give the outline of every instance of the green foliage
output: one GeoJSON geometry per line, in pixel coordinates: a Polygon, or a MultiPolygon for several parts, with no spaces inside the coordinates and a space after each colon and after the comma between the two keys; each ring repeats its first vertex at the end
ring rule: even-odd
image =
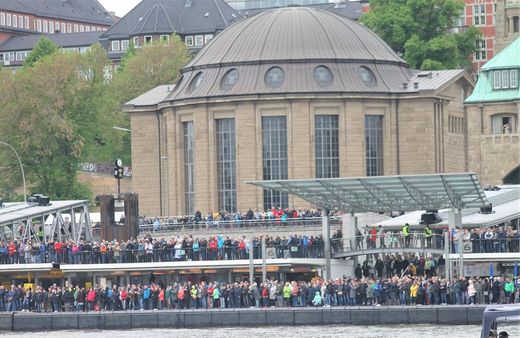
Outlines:
{"type": "Polygon", "coordinates": [[[451,30],[464,7],[464,2],[460,0],[370,0],[371,11],[363,16],[361,20],[364,24],[375,32],[409,63],[412,68],[421,69],[441,69],[469,67],[468,56],[475,50],[476,42],[480,35],[480,31],[473,26],[460,33],[452,33],[451,30]]]}
{"type": "Polygon", "coordinates": [[[115,74],[113,85],[114,93],[120,102],[124,103],[150,90],[159,85],[170,84],[175,83],[179,76],[179,72],[182,67],[190,61],[190,53],[184,42],[175,34],[167,41],[158,41],[135,50],[135,52],[129,50],[125,57],[122,70],[115,74]]]}
{"type": "Polygon", "coordinates": [[[55,53],[59,50],[58,46],[56,44],[46,37],[41,37],[35,45],[31,53],[27,57],[24,62],[24,67],[30,67],[32,66],[41,59],[47,56],[49,56],[55,53]]]}
{"type": "MultiPolygon", "coordinates": [[[[88,52],[82,54],[76,53],[58,52],[50,40],[41,38],[23,68],[14,73],[9,70],[0,70],[0,139],[12,145],[20,155],[25,169],[29,192],[48,194],[53,199],[87,199],[91,197],[88,188],[78,183],[76,174],[81,162],[111,163],[116,158],[122,158],[126,165],[131,165],[130,150],[130,134],[113,130],[112,126],[129,127],[129,117],[119,108],[127,101],[159,85],[174,83],[182,66],[189,61],[190,55],[184,43],[176,36],[171,36],[169,43],[161,42],[138,49],[131,48],[125,56],[122,69],[115,73],[105,50],[98,44],[92,46],[88,52]]],[[[21,199],[19,188],[22,182],[18,162],[8,149],[0,149],[0,197],[11,200],[21,199]]]]}

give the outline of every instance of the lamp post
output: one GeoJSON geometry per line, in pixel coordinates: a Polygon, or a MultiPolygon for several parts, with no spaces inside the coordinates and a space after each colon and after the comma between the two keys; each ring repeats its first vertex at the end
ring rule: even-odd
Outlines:
{"type": "Polygon", "coordinates": [[[24,203],[27,204],[27,197],[26,184],[24,170],[22,162],[18,154],[14,148],[9,144],[5,142],[1,141],[0,140],[0,144],[5,145],[11,149],[15,154],[18,160],[21,170],[23,182],[24,194],[24,203]]]}

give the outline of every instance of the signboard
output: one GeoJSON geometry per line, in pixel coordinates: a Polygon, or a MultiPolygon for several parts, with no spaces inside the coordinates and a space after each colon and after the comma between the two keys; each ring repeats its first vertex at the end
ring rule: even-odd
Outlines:
{"type": "Polygon", "coordinates": [[[269,259],[276,259],[276,249],[274,248],[266,248],[266,258],[269,259]]]}

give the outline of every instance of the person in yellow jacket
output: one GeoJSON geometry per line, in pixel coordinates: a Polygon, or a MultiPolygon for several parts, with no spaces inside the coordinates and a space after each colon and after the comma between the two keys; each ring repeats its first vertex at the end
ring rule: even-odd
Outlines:
{"type": "Polygon", "coordinates": [[[432,241],[433,231],[429,226],[428,224],[427,224],[424,229],[424,234],[426,241],[426,246],[427,248],[431,248],[432,246],[432,241]]]}
{"type": "Polygon", "coordinates": [[[292,292],[292,288],[289,282],[286,282],[284,288],[283,287],[283,292],[284,306],[287,307],[289,306],[291,294],[292,292]]]}
{"type": "Polygon", "coordinates": [[[412,285],[410,287],[410,293],[411,301],[411,305],[416,305],[417,299],[417,297],[419,286],[417,281],[414,281],[412,285]]]}
{"type": "Polygon", "coordinates": [[[408,223],[405,223],[405,224],[402,229],[402,233],[404,240],[404,245],[405,247],[409,247],[410,243],[410,231],[409,227],[410,227],[408,223]]]}

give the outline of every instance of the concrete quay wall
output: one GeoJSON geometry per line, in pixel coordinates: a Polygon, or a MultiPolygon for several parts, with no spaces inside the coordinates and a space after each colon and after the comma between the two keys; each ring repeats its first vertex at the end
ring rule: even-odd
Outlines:
{"type": "Polygon", "coordinates": [[[246,309],[154,311],[137,312],[133,311],[123,312],[61,313],[6,313],[0,314],[0,331],[12,331],[16,332],[31,331],[78,330],[123,330],[147,328],[192,328],[280,326],[307,325],[377,325],[420,324],[459,325],[481,324],[484,307],[478,306],[452,306],[436,307],[425,306],[421,307],[383,307],[315,308],[293,309],[289,308],[279,309],[246,309]]]}

